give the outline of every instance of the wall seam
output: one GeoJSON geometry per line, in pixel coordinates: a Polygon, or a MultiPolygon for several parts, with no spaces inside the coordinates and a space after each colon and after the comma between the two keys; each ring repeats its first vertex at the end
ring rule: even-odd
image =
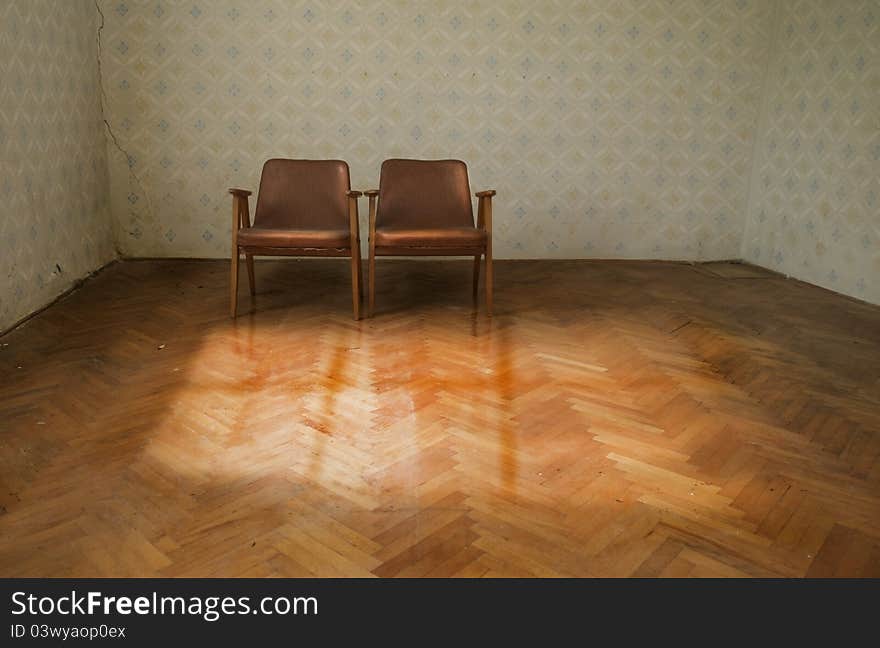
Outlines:
{"type": "Polygon", "coordinates": [[[104,85],[102,62],[102,34],[105,24],[105,16],[99,4],[99,0],[94,0],[94,5],[100,19],[96,35],[97,53],[98,82],[100,93],[100,102],[101,118],[105,127],[107,136],[107,153],[108,203],[111,219],[114,247],[117,259],[122,257],[120,229],[121,219],[117,219],[113,211],[112,198],[112,170],[110,162],[110,155],[114,147],[123,155],[129,172],[129,182],[134,182],[147,204],[148,211],[152,211],[147,193],[142,182],[134,171],[132,164],[133,157],[120,143],[106,115],[105,103],[109,103],[104,85]]]}
{"type": "Polygon", "coordinates": [[[761,139],[769,124],[770,102],[770,84],[774,75],[773,65],[776,58],[782,14],[782,0],[775,0],[770,20],[769,41],[764,78],[761,84],[759,102],[759,112],[755,127],[751,157],[751,167],[746,189],[746,209],[740,245],[740,255],[743,261],[750,261],[747,251],[747,245],[755,200],[756,187],[758,187],[759,159],[761,139]]]}

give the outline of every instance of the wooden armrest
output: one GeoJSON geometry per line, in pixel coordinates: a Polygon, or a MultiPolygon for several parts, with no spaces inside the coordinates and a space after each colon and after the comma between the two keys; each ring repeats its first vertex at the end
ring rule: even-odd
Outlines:
{"type": "Polygon", "coordinates": [[[249,228],[251,225],[250,220],[248,195],[249,197],[252,192],[248,190],[236,188],[230,188],[229,193],[233,195],[232,206],[232,215],[233,221],[232,225],[233,241],[233,249],[237,250],[237,231],[241,228],[249,228]]]}
{"type": "MultiPolygon", "coordinates": [[[[345,193],[348,197],[349,223],[350,227],[350,234],[353,249],[355,246],[359,249],[359,243],[360,239],[359,232],[359,222],[358,199],[363,193],[356,190],[350,190],[345,193]]],[[[355,254],[354,248],[351,253],[355,254]]]]}
{"type": "Polygon", "coordinates": [[[373,197],[378,196],[380,190],[376,189],[372,189],[374,190],[368,190],[362,193],[365,195],[369,197],[373,197]]]}
{"type": "Polygon", "coordinates": [[[477,228],[488,232],[488,248],[491,254],[492,213],[492,197],[496,195],[496,190],[485,190],[474,193],[479,198],[477,220],[477,228]]]}

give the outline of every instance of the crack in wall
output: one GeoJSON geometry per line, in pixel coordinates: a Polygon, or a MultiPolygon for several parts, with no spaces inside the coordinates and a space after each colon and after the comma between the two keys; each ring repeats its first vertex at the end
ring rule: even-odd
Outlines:
{"type": "MultiPolygon", "coordinates": [[[[143,183],[133,169],[133,156],[122,146],[109,121],[106,117],[107,113],[106,106],[109,102],[104,86],[102,62],[102,33],[105,26],[105,16],[97,0],[94,1],[95,8],[101,20],[96,32],[98,85],[100,90],[100,99],[101,117],[107,133],[113,145],[125,158],[125,163],[128,168],[130,188],[133,184],[136,192],[143,196],[148,212],[153,212],[149,197],[143,183]]],[[[142,225],[142,219],[137,210],[130,208],[129,213],[136,226],[142,225]]],[[[120,241],[115,239],[114,244],[118,258],[124,256],[120,248],[120,241]]],[[[113,218],[111,199],[111,218],[113,218]]],[[[110,170],[108,157],[108,175],[110,170]]],[[[135,235],[130,230],[128,235],[135,235]]]]}
{"type": "Polygon", "coordinates": [[[770,90],[769,86],[772,80],[773,65],[780,36],[782,9],[780,0],[776,1],[770,12],[769,25],[769,40],[766,55],[766,64],[764,68],[764,74],[760,87],[759,104],[753,128],[753,138],[751,151],[749,159],[750,165],[750,172],[747,180],[745,196],[746,200],[744,221],[740,244],[739,256],[741,260],[750,263],[758,264],[757,259],[753,259],[748,248],[752,226],[752,214],[756,206],[757,194],[759,182],[761,149],[760,148],[761,134],[767,131],[770,114],[770,90]]]}

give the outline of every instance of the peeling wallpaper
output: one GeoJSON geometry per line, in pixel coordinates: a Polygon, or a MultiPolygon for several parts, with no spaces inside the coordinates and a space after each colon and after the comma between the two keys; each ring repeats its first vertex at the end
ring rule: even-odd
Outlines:
{"type": "Polygon", "coordinates": [[[497,188],[495,250],[498,257],[612,257],[710,259],[739,258],[747,208],[747,190],[769,38],[772,3],[755,0],[424,1],[226,1],[100,0],[106,23],[102,41],[106,113],[116,139],[110,149],[111,190],[119,246],[125,256],[228,256],[230,220],[227,186],[257,187],[261,163],[268,157],[341,157],[350,163],[355,188],[376,187],[381,160],[390,157],[454,157],[468,161],[473,188],[497,188]]]}
{"type": "Polygon", "coordinates": [[[78,280],[115,257],[112,222],[109,213],[106,145],[102,128],[96,52],[97,15],[93,3],[86,0],[55,2],[48,0],[13,0],[0,3],[0,195],[3,205],[0,221],[0,332],[46,304],[78,280]]]}
{"type": "Polygon", "coordinates": [[[759,133],[748,223],[742,254],[746,260],[874,303],[880,303],[880,2],[876,0],[848,0],[844,2],[811,2],[782,0],[776,24],[767,97],[759,133]]]}

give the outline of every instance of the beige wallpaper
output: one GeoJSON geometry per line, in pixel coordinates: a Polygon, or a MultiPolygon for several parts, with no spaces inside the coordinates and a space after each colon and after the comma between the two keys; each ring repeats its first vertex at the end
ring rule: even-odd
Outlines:
{"type": "Polygon", "coordinates": [[[473,186],[498,188],[496,250],[500,257],[626,257],[712,259],[739,257],[880,304],[880,185],[880,4],[879,0],[809,1],[692,0],[493,2],[142,0],[14,0],[0,3],[0,194],[6,207],[0,217],[0,331],[41,306],[115,255],[114,244],[128,256],[225,256],[229,251],[228,185],[256,187],[261,163],[267,156],[342,157],[351,162],[355,187],[375,187],[380,160],[390,156],[459,157],[470,163],[473,186]],[[104,137],[98,81],[98,8],[104,15],[101,59],[109,137],[104,137]]]}
{"type": "Polygon", "coordinates": [[[747,260],[865,300],[880,304],[880,1],[862,0],[800,2],[783,0],[776,24],[768,89],[757,149],[748,224],[742,254],[747,260]]]}
{"type": "Polygon", "coordinates": [[[0,2],[0,195],[3,205],[0,215],[0,332],[47,303],[78,280],[115,256],[108,202],[106,149],[101,120],[95,38],[98,22],[94,4],[86,0],[15,0],[0,2]]]}
{"type": "Polygon", "coordinates": [[[497,188],[496,254],[501,257],[628,257],[710,259],[739,257],[746,213],[749,175],[770,31],[771,3],[752,0],[405,1],[251,0],[99,0],[106,19],[103,66],[109,119],[117,144],[110,147],[112,201],[121,252],[131,256],[227,256],[230,226],[228,185],[256,188],[261,164],[268,156],[342,157],[351,163],[355,187],[375,187],[380,162],[389,156],[456,157],[469,162],[473,188],[497,188]]]}

